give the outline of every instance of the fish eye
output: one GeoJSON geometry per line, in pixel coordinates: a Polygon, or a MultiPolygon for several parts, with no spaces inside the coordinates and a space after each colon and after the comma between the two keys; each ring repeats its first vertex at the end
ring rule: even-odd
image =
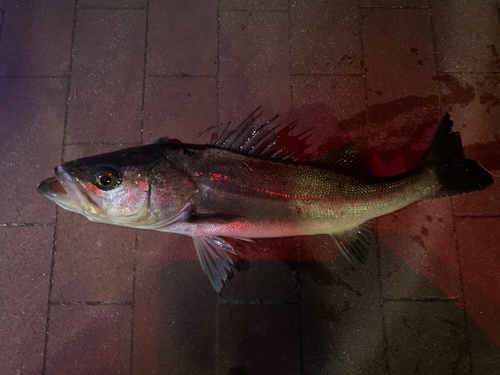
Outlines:
{"type": "Polygon", "coordinates": [[[121,177],[119,173],[114,169],[110,167],[104,167],[99,170],[95,175],[95,184],[99,189],[104,190],[109,190],[113,189],[118,186],[121,182],[121,177]]]}

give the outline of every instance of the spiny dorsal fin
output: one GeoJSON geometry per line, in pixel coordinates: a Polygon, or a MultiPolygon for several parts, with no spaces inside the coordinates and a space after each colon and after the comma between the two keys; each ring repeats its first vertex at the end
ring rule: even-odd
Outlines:
{"type": "MultiPolygon", "coordinates": [[[[277,131],[281,124],[274,123],[278,116],[273,117],[262,125],[258,125],[256,121],[262,114],[259,107],[254,111],[233,131],[228,131],[229,123],[219,137],[213,133],[210,144],[238,152],[242,154],[258,157],[279,160],[296,160],[293,156],[292,152],[287,150],[289,145],[279,143],[281,136],[277,131]]],[[[281,135],[284,131],[288,136],[298,123],[294,122],[280,130],[281,135]]]]}
{"type": "Polygon", "coordinates": [[[336,149],[311,161],[308,164],[312,166],[337,172],[363,179],[375,178],[376,176],[369,165],[355,145],[351,144],[347,144],[336,149]]]}

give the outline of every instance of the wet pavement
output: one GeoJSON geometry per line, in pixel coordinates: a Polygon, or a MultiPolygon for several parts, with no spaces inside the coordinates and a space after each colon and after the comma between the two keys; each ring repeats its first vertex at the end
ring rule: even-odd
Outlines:
{"type": "MultiPolygon", "coordinates": [[[[258,375],[263,374],[447,374],[500,375],[500,204],[498,183],[475,194],[418,203],[378,220],[379,245],[367,268],[354,268],[342,257],[328,236],[256,240],[252,243],[233,242],[238,253],[235,273],[219,295],[215,292],[199,266],[190,237],[102,225],[62,210],[36,192],[36,185],[64,160],[151,142],[165,136],[195,143],[206,143],[231,120],[235,125],[261,104],[266,117],[279,113],[283,124],[298,119],[297,135],[312,126],[314,135],[308,140],[310,157],[333,150],[346,142],[356,142],[379,175],[397,174],[417,164],[441,115],[448,111],[463,137],[465,153],[495,174],[500,175],[500,4],[495,0],[339,0],[335,1],[303,0],[73,0],[3,0],[0,5],[0,198],[0,374],[148,374],[258,375]]],[[[298,141],[296,149],[303,152],[305,145],[298,141]]]]}

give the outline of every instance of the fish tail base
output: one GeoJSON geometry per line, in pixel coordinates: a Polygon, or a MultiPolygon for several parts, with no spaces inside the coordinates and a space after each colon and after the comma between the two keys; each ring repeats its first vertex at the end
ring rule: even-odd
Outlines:
{"type": "Polygon", "coordinates": [[[493,179],[490,173],[480,165],[477,161],[465,158],[460,133],[452,131],[453,122],[452,122],[448,113],[441,120],[428,148],[420,164],[420,167],[428,168],[432,168],[437,175],[438,183],[440,187],[434,197],[442,197],[469,193],[469,192],[481,190],[493,183],[493,179]]]}

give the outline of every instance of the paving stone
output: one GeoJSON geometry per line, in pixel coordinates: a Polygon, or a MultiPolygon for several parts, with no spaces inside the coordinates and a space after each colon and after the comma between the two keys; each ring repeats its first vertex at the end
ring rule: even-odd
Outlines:
{"type": "Polygon", "coordinates": [[[438,296],[443,295],[452,298],[462,298],[459,266],[455,243],[453,222],[449,198],[439,199],[419,202],[394,213],[378,218],[378,229],[381,251],[381,272],[383,284],[383,296],[391,298],[424,298],[436,296],[436,291],[440,289],[438,296]]]}
{"type": "MultiPolygon", "coordinates": [[[[303,366],[306,373],[317,374],[347,373],[352,374],[386,374],[386,365],[384,359],[384,344],[380,306],[380,285],[376,259],[365,268],[351,266],[344,257],[340,256],[332,262],[308,260],[301,263],[300,278],[300,288],[301,300],[300,304],[302,355],[303,366]]],[[[303,245],[303,255],[318,252],[318,236],[306,238],[303,245]]]]}
{"type": "Polygon", "coordinates": [[[219,373],[224,374],[288,374],[293,375],[301,373],[300,358],[299,327],[298,305],[219,305],[219,343],[218,347],[219,359],[219,373]]]}
{"type": "Polygon", "coordinates": [[[76,29],[73,68],[73,73],[66,139],[67,142],[135,142],[140,140],[141,125],[140,121],[142,100],[145,22],[146,24],[145,12],[141,10],[131,10],[117,11],[88,9],[79,11],[76,29]]]}
{"type": "Polygon", "coordinates": [[[241,302],[271,301],[290,302],[297,301],[297,276],[300,241],[299,237],[287,237],[289,238],[255,239],[254,243],[240,243],[240,247],[236,247],[235,268],[231,279],[221,291],[222,300],[241,302]]]}
{"type": "Polygon", "coordinates": [[[276,114],[280,114],[279,121],[284,124],[290,123],[290,99],[289,40],[288,33],[289,23],[288,14],[280,12],[222,12],[220,16],[221,20],[219,44],[220,56],[219,91],[219,128],[221,132],[230,120],[235,127],[254,110],[261,105],[266,120],[272,117],[276,114]]]}
{"type": "MultiPolygon", "coordinates": [[[[292,80],[293,98],[293,118],[299,121],[296,133],[301,133],[311,127],[311,137],[306,141],[309,146],[306,153],[315,156],[325,154],[347,143],[355,143],[363,152],[367,145],[366,113],[366,97],[363,77],[315,76],[293,76],[292,80]]],[[[307,145],[303,145],[295,140],[293,146],[302,151],[307,145]]]]}
{"type": "Polygon", "coordinates": [[[136,296],[135,305],[133,374],[215,374],[216,304],[217,294],[202,271],[196,256],[191,238],[172,234],[146,231],[139,231],[139,246],[136,276],[136,296]]]}
{"type": "Polygon", "coordinates": [[[360,7],[428,7],[428,0],[361,0],[360,7]]]}
{"type": "Polygon", "coordinates": [[[90,7],[106,8],[108,7],[112,8],[113,7],[122,7],[126,8],[145,7],[146,3],[146,0],[89,0],[79,0],[79,8],[90,7]]]}
{"type": "MultiPolygon", "coordinates": [[[[494,183],[489,187],[486,190],[465,195],[453,196],[453,207],[455,215],[469,215],[473,216],[490,215],[500,215],[500,203],[497,197],[500,196],[500,180],[498,176],[500,175],[500,169],[495,169],[493,170],[489,169],[493,176],[494,183]]],[[[479,161],[480,161],[482,165],[486,164],[486,161],[491,159],[477,158],[471,157],[479,161]]],[[[470,157],[466,151],[466,157],[470,157]]]]}
{"type": "MultiPolygon", "coordinates": [[[[500,347],[500,321],[498,313],[500,306],[500,292],[498,288],[500,278],[497,271],[499,259],[498,245],[500,238],[498,227],[500,223],[500,218],[465,218],[457,220],[456,225],[457,242],[462,270],[466,310],[469,316],[477,322],[496,344],[500,347]]],[[[481,343],[475,340],[473,346],[473,363],[479,363],[483,362],[488,363],[492,361],[493,357],[488,359],[481,352],[481,343]]],[[[498,351],[494,358],[499,358],[498,351]]]]}
{"type": "Polygon", "coordinates": [[[179,75],[183,74],[194,75],[215,75],[217,71],[217,0],[198,0],[187,3],[180,0],[173,1],[151,1],[149,8],[148,50],[147,69],[147,75],[179,75]]]}
{"type": "Polygon", "coordinates": [[[240,10],[238,11],[247,10],[256,10],[260,11],[273,10],[281,10],[285,11],[288,10],[288,0],[221,0],[220,3],[220,9],[225,10],[240,10]]]}
{"type": "MultiPolygon", "coordinates": [[[[75,302],[80,301],[125,302],[132,300],[132,291],[135,243],[135,231],[130,228],[115,226],[92,222],[83,216],[60,209],[58,219],[58,227],[54,276],[52,294],[52,301],[75,302]]],[[[65,161],[71,160],[86,156],[112,151],[120,146],[87,146],[75,145],[65,147],[65,161]]]]}
{"type": "Polygon", "coordinates": [[[393,176],[407,171],[416,166],[423,156],[426,149],[430,142],[434,129],[427,129],[424,123],[422,129],[414,134],[408,142],[370,142],[368,148],[365,152],[365,156],[377,176],[393,176]]]}
{"type": "Polygon", "coordinates": [[[132,311],[131,306],[111,305],[92,306],[86,305],[73,305],[71,306],[52,306],[51,310],[46,370],[46,375],[69,374],[129,374],[132,311]]]}
{"type": "MultiPolygon", "coordinates": [[[[471,349],[471,359],[472,375],[489,374],[496,375],[500,374],[500,370],[498,365],[500,362],[500,351],[498,345],[499,340],[495,340],[488,336],[489,333],[484,331],[471,317],[467,317],[467,329],[469,333],[471,349]]],[[[479,303],[489,303],[484,300],[479,303]]],[[[476,300],[475,303],[480,302],[476,300]]]]}
{"type": "MultiPolygon", "coordinates": [[[[461,132],[466,157],[477,160],[487,169],[493,173],[499,176],[500,166],[498,151],[500,144],[500,132],[498,125],[500,118],[500,73],[494,73],[482,74],[455,73],[451,74],[440,74],[439,78],[442,101],[444,109],[450,113],[454,122],[454,130],[461,132]]],[[[500,204],[497,200],[498,184],[494,184],[486,190],[468,195],[453,197],[454,212],[459,215],[495,215],[500,213],[500,204]]]]}
{"type": "Polygon", "coordinates": [[[149,77],[146,82],[144,129],[144,143],[151,143],[162,137],[175,138],[185,143],[199,143],[204,144],[210,141],[212,132],[216,131],[217,119],[217,104],[216,83],[214,78],[196,77],[164,77],[149,77]]]}
{"type": "Polygon", "coordinates": [[[60,75],[69,73],[71,42],[73,29],[75,1],[57,0],[41,2],[31,0],[7,1],[1,33],[0,56],[0,75],[60,75]]]}
{"type": "Polygon", "coordinates": [[[3,182],[0,187],[0,196],[4,197],[0,217],[0,223],[14,222],[18,223],[29,222],[34,223],[55,222],[55,205],[47,199],[38,194],[36,190],[37,185],[44,179],[50,176],[54,167],[60,163],[63,132],[67,83],[67,79],[0,78],[0,109],[2,116],[0,127],[0,153],[2,157],[0,163],[0,175],[3,182]]]}
{"type": "Polygon", "coordinates": [[[2,271],[0,275],[0,334],[2,338],[0,342],[0,374],[10,374],[29,375],[42,372],[47,314],[47,305],[49,293],[49,283],[53,243],[54,227],[0,227],[0,266],[2,271]]]}
{"type": "Polygon", "coordinates": [[[370,133],[371,141],[407,141],[418,132],[427,129],[434,129],[441,114],[435,109],[439,107],[438,89],[435,72],[432,31],[429,12],[427,9],[363,9],[362,13],[363,17],[363,37],[368,94],[370,133]]]}
{"type": "Polygon", "coordinates": [[[346,0],[332,2],[296,0],[291,3],[291,43],[292,73],[297,74],[362,74],[362,56],[361,33],[359,25],[359,14],[358,3],[346,0]]]}
{"type": "Polygon", "coordinates": [[[389,368],[390,373],[399,374],[419,373],[430,374],[441,374],[445,373],[462,374],[468,374],[469,360],[468,346],[466,338],[465,324],[463,311],[452,302],[446,301],[422,302],[415,302],[393,301],[384,303],[384,316],[388,345],[389,368]]]}
{"type": "Polygon", "coordinates": [[[439,1],[432,1],[433,21],[434,26],[436,50],[436,58],[439,70],[448,72],[465,71],[500,71],[499,47],[500,43],[500,30],[498,26],[498,8],[494,0],[479,0],[465,1],[441,0],[439,1]]]}
{"type": "Polygon", "coordinates": [[[52,301],[75,301],[127,302],[132,300],[132,292],[134,257],[135,233],[133,229],[90,222],[85,217],[61,210],[59,217],[58,240],[56,248],[56,255],[52,301]]]}

